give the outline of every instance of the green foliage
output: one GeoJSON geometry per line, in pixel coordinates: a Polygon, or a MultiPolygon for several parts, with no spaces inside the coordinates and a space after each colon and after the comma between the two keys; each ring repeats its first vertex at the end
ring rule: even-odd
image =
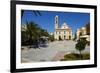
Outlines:
{"type": "Polygon", "coordinates": [[[21,45],[27,45],[28,44],[27,41],[28,41],[28,37],[26,33],[26,31],[21,31],[21,45]]]}
{"type": "Polygon", "coordinates": [[[84,50],[86,45],[86,41],[85,40],[82,40],[78,41],[78,42],[75,47],[76,49],[80,51],[84,50]]]}
{"type": "Polygon", "coordinates": [[[49,35],[49,33],[45,30],[41,28],[36,24],[32,22],[28,22],[30,23],[27,22],[27,24],[26,28],[28,28],[24,31],[21,31],[21,34],[22,38],[21,36],[22,45],[31,45],[29,46],[36,44],[34,45],[38,45],[40,40],[40,38],[44,36],[50,38],[47,40],[53,41],[53,36],[49,35]]]}
{"type": "Polygon", "coordinates": [[[79,49],[80,55],[81,60],[82,58],[81,51],[84,50],[87,43],[88,42],[84,39],[80,39],[76,45],[75,47],[78,51],[79,49]]]}
{"type": "Polygon", "coordinates": [[[40,29],[40,36],[44,36],[49,37],[49,35],[47,31],[43,29],[40,29]]]}
{"type": "Polygon", "coordinates": [[[50,35],[48,40],[52,42],[54,41],[54,35],[50,35]]]}
{"type": "Polygon", "coordinates": [[[80,54],[71,53],[72,54],[67,54],[63,57],[65,58],[60,60],[63,61],[76,60],[85,60],[90,59],[90,54],[88,53],[85,54],[81,54],[82,55],[82,59],[80,57],[80,54]]]}
{"type": "Polygon", "coordinates": [[[24,34],[22,30],[22,35],[23,36],[22,39],[23,43],[22,41],[22,45],[32,45],[35,41],[35,44],[37,39],[38,41],[39,35],[39,30],[38,32],[39,28],[38,25],[32,22],[28,23],[27,24],[26,28],[27,28],[25,32],[24,30],[24,34]],[[26,42],[23,41],[23,39],[26,39],[26,42]],[[26,36],[25,37],[25,35],[26,35],[26,36]]]}

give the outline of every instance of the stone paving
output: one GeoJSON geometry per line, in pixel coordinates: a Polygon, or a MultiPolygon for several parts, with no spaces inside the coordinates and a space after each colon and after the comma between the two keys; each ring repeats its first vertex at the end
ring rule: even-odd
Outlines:
{"type": "MultiPolygon", "coordinates": [[[[47,47],[42,47],[35,49],[34,48],[28,49],[26,48],[28,47],[24,47],[27,49],[24,50],[22,50],[21,55],[22,62],[33,62],[48,61],[58,61],[63,58],[63,57],[65,54],[74,53],[78,53],[80,52],[76,50],[75,47],[76,42],[72,41],[53,41],[55,42],[51,42],[47,44],[47,47]]],[[[81,52],[85,53],[89,53],[90,51],[90,47],[88,46],[86,46],[85,50],[81,52]]]]}

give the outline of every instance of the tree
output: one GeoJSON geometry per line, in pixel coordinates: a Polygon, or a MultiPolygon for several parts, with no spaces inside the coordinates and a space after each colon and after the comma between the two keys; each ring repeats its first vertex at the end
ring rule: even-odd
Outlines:
{"type": "Polygon", "coordinates": [[[30,48],[33,44],[34,48],[38,48],[39,46],[39,42],[41,41],[40,38],[44,36],[49,38],[50,36],[48,32],[46,30],[39,27],[38,24],[33,23],[35,22],[30,22],[28,23],[27,21],[26,26],[26,30],[25,31],[21,31],[21,35],[22,39],[21,37],[22,43],[22,45],[30,45],[30,48]]]}
{"type": "Polygon", "coordinates": [[[53,42],[54,40],[54,35],[49,35],[49,41],[53,42]]]}
{"type": "Polygon", "coordinates": [[[26,33],[28,37],[28,42],[31,48],[31,45],[35,44],[36,47],[38,47],[38,41],[37,43],[39,36],[39,29],[38,25],[32,22],[28,23],[27,24],[27,28],[26,33]]]}
{"type": "Polygon", "coordinates": [[[28,42],[28,37],[26,33],[26,31],[21,31],[21,45],[28,45],[27,40],[28,42]]]}
{"type": "Polygon", "coordinates": [[[75,47],[80,53],[80,57],[82,60],[81,50],[82,52],[85,48],[86,44],[86,40],[81,39],[81,40],[78,41],[75,47]]]}

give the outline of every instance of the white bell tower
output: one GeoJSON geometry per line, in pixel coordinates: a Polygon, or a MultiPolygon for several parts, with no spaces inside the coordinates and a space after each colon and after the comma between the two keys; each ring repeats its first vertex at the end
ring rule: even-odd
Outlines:
{"type": "Polygon", "coordinates": [[[59,27],[58,19],[58,15],[56,15],[55,18],[55,29],[58,29],[59,27]]]}

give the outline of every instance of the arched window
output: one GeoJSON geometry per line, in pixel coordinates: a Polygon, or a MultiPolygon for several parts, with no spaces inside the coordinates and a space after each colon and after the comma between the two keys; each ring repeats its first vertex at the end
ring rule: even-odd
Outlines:
{"type": "Polygon", "coordinates": [[[64,34],[66,34],[66,31],[64,31],[64,34]]]}

